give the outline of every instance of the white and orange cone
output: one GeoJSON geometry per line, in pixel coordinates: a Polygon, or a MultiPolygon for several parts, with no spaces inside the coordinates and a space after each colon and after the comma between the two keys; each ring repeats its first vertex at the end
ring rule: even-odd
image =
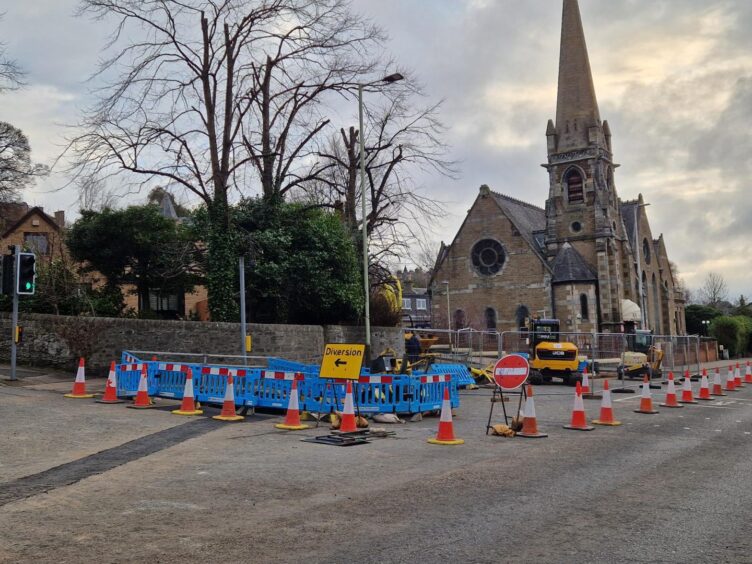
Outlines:
{"type": "MultiPolygon", "coordinates": [[[[648,376],[646,374],[642,387],[642,391],[641,395],[640,406],[638,410],[633,410],[637,413],[648,414],[656,414],[659,412],[653,408],[651,391],[650,390],[650,385],[648,376]]],[[[671,374],[669,378],[672,378],[671,374]]]]}
{"type": "Polygon", "coordinates": [[[349,433],[358,432],[357,423],[354,410],[353,394],[351,381],[347,380],[346,391],[344,403],[344,407],[340,424],[339,431],[342,433],[349,433]]]}
{"type": "Polygon", "coordinates": [[[733,371],[733,366],[730,365],[728,368],[725,391],[736,391],[735,381],[733,371]]]}
{"type": "Polygon", "coordinates": [[[723,396],[727,395],[723,392],[722,382],[721,381],[720,368],[715,369],[713,385],[711,395],[716,396],[723,396]]]}
{"type": "Polygon", "coordinates": [[[285,421],[282,423],[275,424],[275,427],[279,429],[290,430],[301,430],[309,428],[311,426],[301,423],[299,408],[299,399],[297,385],[297,380],[293,378],[285,421]]]}
{"type": "Polygon", "coordinates": [[[682,396],[680,402],[683,404],[695,404],[699,403],[695,400],[693,393],[691,382],[691,378],[688,370],[686,370],[682,390],[682,396]]]}
{"type": "Polygon", "coordinates": [[[745,387],[742,380],[740,369],[740,365],[737,361],[734,376],[735,388],[740,388],[745,387]]]}
{"type": "Polygon", "coordinates": [[[574,403],[571,421],[569,425],[562,426],[567,429],[582,431],[591,431],[595,428],[589,425],[588,426],[584,407],[584,403],[582,397],[582,389],[580,383],[577,382],[575,393],[574,403]]]}
{"type": "Polygon", "coordinates": [[[617,426],[621,425],[621,421],[616,421],[614,417],[610,390],[608,380],[603,380],[603,390],[600,414],[599,418],[592,421],[593,424],[608,426],[617,426]]]}
{"type": "Polygon", "coordinates": [[[117,383],[115,367],[115,363],[113,360],[110,366],[104,394],[101,399],[96,400],[97,403],[112,404],[125,403],[117,397],[117,383]]]}
{"type": "Polygon", "coordinates": [[[150,399],[148,393],[148,382],[147,369],[145,364],[143,363],[136,396],[133,403],[127,406],[128,408],[143,409],[154,407],[154,405],[150,399]]]}
{"type": "Polygon", "coordinates": [[[445,386],[438,432],[436,437],[428,439],[428,443],[443,445],[459,445],[464,444],[464,440],[455,438],[453,426],[451,405],[449,391],[448,387],[445,386]]]}
{"type": "Polygon", "coordinates": [[[699,393],[698,400],[711,401],[715,398],[711,398],[710,391],[709,382],[707,374],[707,370],[703,367],[702,373],[700,389],[699,393]]]}
{"type": "Polygon", "coordinates": [[[745,380],[744,378],[745,383],[747,383],[752,384],[752,369],[750,365],[750,361],[747,361],[746,363],[745,380]]]}
{"type": "Polygon", "coordinates": [[[522,414],[523,418],[523,423],[521,431],[517,432],[515,435],[527,438],[544,438],[548,436],[547,434],[538,432],[533,393],[533,386],[528,384],[526,401],[524,405],[522,414]]]}
{"type": "Polygon", "coordinates": [[[232,374],[228,374],[227,379],[225,394],[223,402],[223,406],[220,415],[213,416],[213,419],[232,422],[236,421],[240,421],[244,419],[244,417],[236,413],[233,378],[232,374]]]}
{"type": "Polygon", "coordinates": [[[203,410],[196,408],[192,373],[192,369],[186,366],[185,371],[186,374],[182,401],[180,409],[172,410],[172,413],[185,416],[203,415],[203,410]]]}
{"type": "Polygon", "coordinates": [[[591,393],[590,384],[587,366],[584,366],[582,374],[582,379],[581,390],[583,395],[591,393]]]}
{"type": "Polygon", "coordinates": [[[78,399],[94,398],[94,394],[88,394],[86,390],[85,375],[85,362],[82,356],[79,361],[79,365],[71,393],[67,394],[64,394],[64,397],[78,399]]]}
{"type": "Polygon", "coordinates": [[[685,406],[678,404],[673,372],[669,372],[668,381],[668,385],[666,395],[664,402],[659,405],[663,407],[676,408],[682,408],[685,406]]]}

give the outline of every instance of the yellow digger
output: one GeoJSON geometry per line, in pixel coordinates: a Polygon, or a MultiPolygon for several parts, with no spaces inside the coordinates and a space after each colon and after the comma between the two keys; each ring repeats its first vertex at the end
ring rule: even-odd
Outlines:
{"type": "Polygon", "coordinates": [[[617,373],[620,378],[626,377],[631,379],[638,378],[642,379],[646,374],[651,379],[662,378],[662,361],[664,357],[664,352],[654,344],[652,331],[646,330],[633,330],[626,334],[627,350],[622,355],[621,362],[617,369],[617,373]]]}
{"type": "Polygon", "coordinates": [[[530,325],[530,366],[531,370],[529,379],[532,384],[550,383],[554,377],[561,378],[564,384],[574,386],[577,381],[581,381],[579,352],[577,347],[573,342],[560,342],[560,322],[556,319],[533,319],[530,325]]]}

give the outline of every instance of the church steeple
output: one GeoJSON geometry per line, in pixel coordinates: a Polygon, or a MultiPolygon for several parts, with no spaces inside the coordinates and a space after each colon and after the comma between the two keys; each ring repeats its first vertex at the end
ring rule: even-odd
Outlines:
{"type": "Polygon", "coordinates": [[[595,144],[603,144],[603,139],[600,116],[593,81],[579,7],[578,0],[563,0],[563,10],[558,85],[557,107],[555,128],[556,132],[556,151],[561,152],[589,147],[595,144]]]}

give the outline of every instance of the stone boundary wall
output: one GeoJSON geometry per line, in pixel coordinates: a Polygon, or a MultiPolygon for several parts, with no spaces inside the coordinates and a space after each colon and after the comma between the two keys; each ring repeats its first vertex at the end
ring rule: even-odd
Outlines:
{"type": "MultiPolygon", "coordinates": [[[[18,347],[18,365],[45,366],[74,370],[79,356],[85,356],[87,363],[87,374],[104,375],[111,360],[119,360],[122,350],[185,352],[190,353],[239,355],[241,351],[240,324],[233,323],[195,322],[64,316],[33,314],[21,314],[18,321],[24,330],[23,342],[18,347]]],[[[247,324],[253,340],[252,355],[281,357],[304,362],[319,362],[326,342],[364,342],[364,327],[260,324],[247,324]]],[[[403,331],[399,328],[371,328],[372,348],[375,354],[392,347],[400,356],[404,351],[403,331]]],[[[0,361],[9,362],[11,326],[10,314],[0,315],[0,361]]]]}

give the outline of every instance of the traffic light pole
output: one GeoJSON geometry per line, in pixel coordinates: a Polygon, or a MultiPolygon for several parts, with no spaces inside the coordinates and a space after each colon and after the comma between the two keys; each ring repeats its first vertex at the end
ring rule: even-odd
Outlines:
{"type": "MultiPolygon", "coordinates": [[[[13,381],[17,380],[16,373],[17,347],[16,338],[16,328],[18,324],[19,296],[16,285],[17,284],[13,284],[13,306],[11,332],[11,367],[10,380],[13,381]]],[[[18,247],[14,247],[14,254],[17,255],[18,251],[18,247]]]]}

